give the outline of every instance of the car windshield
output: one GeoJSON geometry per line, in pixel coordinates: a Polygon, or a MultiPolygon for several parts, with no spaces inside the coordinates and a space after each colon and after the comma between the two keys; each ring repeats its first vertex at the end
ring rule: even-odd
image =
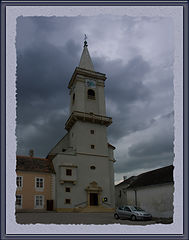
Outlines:
{"type": "Polygon", "coordinates": [[[134,206],[136,207],[133,206],[129,207],[133,210],[131,211],[145,211],[139,207],[134,206]]]}

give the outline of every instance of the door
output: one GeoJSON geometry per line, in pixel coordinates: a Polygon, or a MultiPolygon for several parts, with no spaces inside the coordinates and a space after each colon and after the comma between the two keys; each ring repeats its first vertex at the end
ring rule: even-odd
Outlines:
{"type": "Polygon", "coordinates": [[[98,206],[98,194],[96,193],[90,193],[90,206],[98,206]]]}
{"type": "Polygon", "coordinates": [[[53,200],[47,200],[47,209],[48,211],[52,211],[53,209],[53,200]]]}

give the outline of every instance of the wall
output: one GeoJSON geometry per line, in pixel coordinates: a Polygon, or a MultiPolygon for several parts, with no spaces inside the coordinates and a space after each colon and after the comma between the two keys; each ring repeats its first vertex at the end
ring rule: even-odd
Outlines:
{"type": "Polygon", "coordinates": [[[42,209],[46,210],[46,200],[52,200],[53,198],[53,193],[54,189],[52,189],[53,183],[54,174],[48,173],[33,172],[21,171],[17,171],[17,176],[23,176],[23,186],[21,189],[17,188],[16,193],[17,194],[21,194],[22,196],[22,208],[20,209],[28,211],[30,210],[34,210],[34,205],[35,195],[43,195],[44,197],[44,208],[42,209]],[[43,177],[44,179],[44,187],[43,191],[37,191],[35,188],[35,177],[43,177]]]}
{"type": "MultiPolygon", "coordinates": [[[[153,217],[157,217],[168,218],[173,217],[173,200],[174,186],[171,182],[170,184],[167,184],[155,185],[143,187],[136,189],[137,205],[138,206],[150,213],[151,213],[153,217]]],[[[119,186],[121,187],[116,187],[116,206],[127,205],[135,205],[135,192],[133,189],[124,191],[123,188],[126,186],[119,186]],[[122,191],[120,199],[119,194],[120,189],[122,191]]]]}
{"type": "Polygon", "coordinates": [[[108,147],[108,154],[110,159],[113,160],[114,160],[114,152],[112,147],[108,147]]]}
{"type": "Polygon", "coordinates": [[[155,186],[141,189],[143,188],[137,190],[137,202],[140,207],[143,208],[148,211],[155,217],[164,217],[168,218],[173,217],[173,196],[174,188],[173,184],[165,184],[163,185],[155,186]]]}
{"type": "Polygon", "coordinates": [[[93,154],[102,155],[108,156],[107,134],[107,131],[106,126],[98,124],[93,124],[95,123],[77,121],[72,128],[70,132],[70,143],[73,148],[78,152],[83,153],[93,154]],[[90,130],[94,130],[94,134],[90,134],[90,130]],[[91,145],[95,145],[95,149],[91,149],[91,145]]]}
{"type": "Polygon", "coordinates": [[[87,113],[93,112],[95,114],[105,116],[106,114],[105,104],[104,87],[104,81],[102,80],[98,80],[94,78],[90,78],[79,75],[77,78],[72,90],[70,92],[70,114],[74,111],[88,112],[87,113]],[[95,91],[95,100],[89,99],[88,100],[88,96],[87,92],[89,88],[95,91]],[[90,79],[96,82],[96,87],[92,88],[91,87],[87,87],[86,82],[89,78],[90,79]],[[73,96],[75,93],[75,100],[73,105],[73,96]]]}
{"type": "Polygon", "coordinates": [[[109,187],[111,195],[110,193],[110,202],[111,202],[113,207],[115,207],[115,193],[114,178],[114,161],[110,159],[109,160],[109,169],[110,179],[110,183],[109,187]]]}
{"type": "Polygon", "coordinates": [[[85,90],[84,92],[85,87],[84,82],[77,81],[74,85],[73,88],[74,88],[73,91],[70,91],[70,114],[74,111],[79,111],[84,112],[85,108],[85,90]],[[73,94],[75,94],[75,100],[73,105],[73,103],[73,94]]]}
{"type": "Polygon", "coordinates": [[[115,203],[116,207],[122,206],[125,205],[132,205],[134,204],[130,204],[134,201],[132,200],[134,197],[134,192],[127,192],[126,190],[127,184],[122,185],[118,186],[116,186],[115,191],[115,201],[116,201],[115,203]]]}
{"type": "Polygon", "coordinates": [[[102,198],[107,196],[108,200],[107,205],[108,203],[110,207],[114,207],[114,186],[112,177],[113,173],[113,166],[112,161],[110,161],[108,157],[97,156],[81,154],[77,154],[76,156],[72,155],[61,154],[57,154],[57,156],[53,160],[54,167],[56,172],[56,192],[57,208],[73,208],[77,205],[83,202],[87,202],[87,193],[85,189],[89,186],[90,183],[94,181],[97,182],[98,186],[102,187],[102,190],[100,198],[100,202],[102,203],[102,198]],[[77,165],[77,178],[75,184],[68,182],[66,182],[63,184],[60,183],[60,175],[59,166],[62,165],[67,165],[65,164],[72,165],[70,164],[77,165]],[[65,186],[71,187],[71,192],[66,194],[65,190],[65,186]],[[69,197],[71,200],[71,204],[65,204],[65,198],[69,197]],[[91,170],[89,167],[93,165],[97,168],[95,170],[91,170]]]}

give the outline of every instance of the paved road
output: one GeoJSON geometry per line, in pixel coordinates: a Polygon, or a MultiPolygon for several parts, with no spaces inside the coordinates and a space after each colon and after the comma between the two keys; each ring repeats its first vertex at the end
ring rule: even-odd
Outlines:
{"type": "Polygon", "coordinates": [[[114,219],[113,214],[114,213],[61,213],[49,212],[47,213],[17,213],[16,215],[16,219],[17,223],[24,224],[39,223],[48,224],[52,223],[57,224],[113,224],[117,223],[131,225],[146,225],[153,224],[156,222],[152,220],[150,221],[138,221],[122,220],[118,220],[114,219]]]}

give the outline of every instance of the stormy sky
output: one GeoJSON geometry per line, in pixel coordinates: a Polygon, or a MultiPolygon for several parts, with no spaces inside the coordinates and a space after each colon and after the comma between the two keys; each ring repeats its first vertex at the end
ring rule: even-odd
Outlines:
{"type": "Polygon", "coordinates": [[[46,157],[51,148],[61,139],[66,132],[64,125],[69,115],[69,98],[68,83],[76,66],[78,66],[83,47],[84,33],[88,36],[88,48],[96,71],[105,73],[107,77],[105,85],[107,116],[112,117],[113,123],[108,129],[108,141],[116,147],[115,154],[115,182],[122,180],[123,176],[132,176],[153,169],[172,164],[174,155],[173,150],[174,131],[173,124],[174,119],[173,102],[173,66],[174,62],[173,23],[171,18],[161,17],[141,17],[106,15],[96,16],[58,17],[17,17],[16,47],[17,55],[17,70],[16,74],[17,96],[17,125],[16,129],[17,143],[17,155],[28,155],[29,149],[34,149],[34,155],[40,157],[46,157]]]}

